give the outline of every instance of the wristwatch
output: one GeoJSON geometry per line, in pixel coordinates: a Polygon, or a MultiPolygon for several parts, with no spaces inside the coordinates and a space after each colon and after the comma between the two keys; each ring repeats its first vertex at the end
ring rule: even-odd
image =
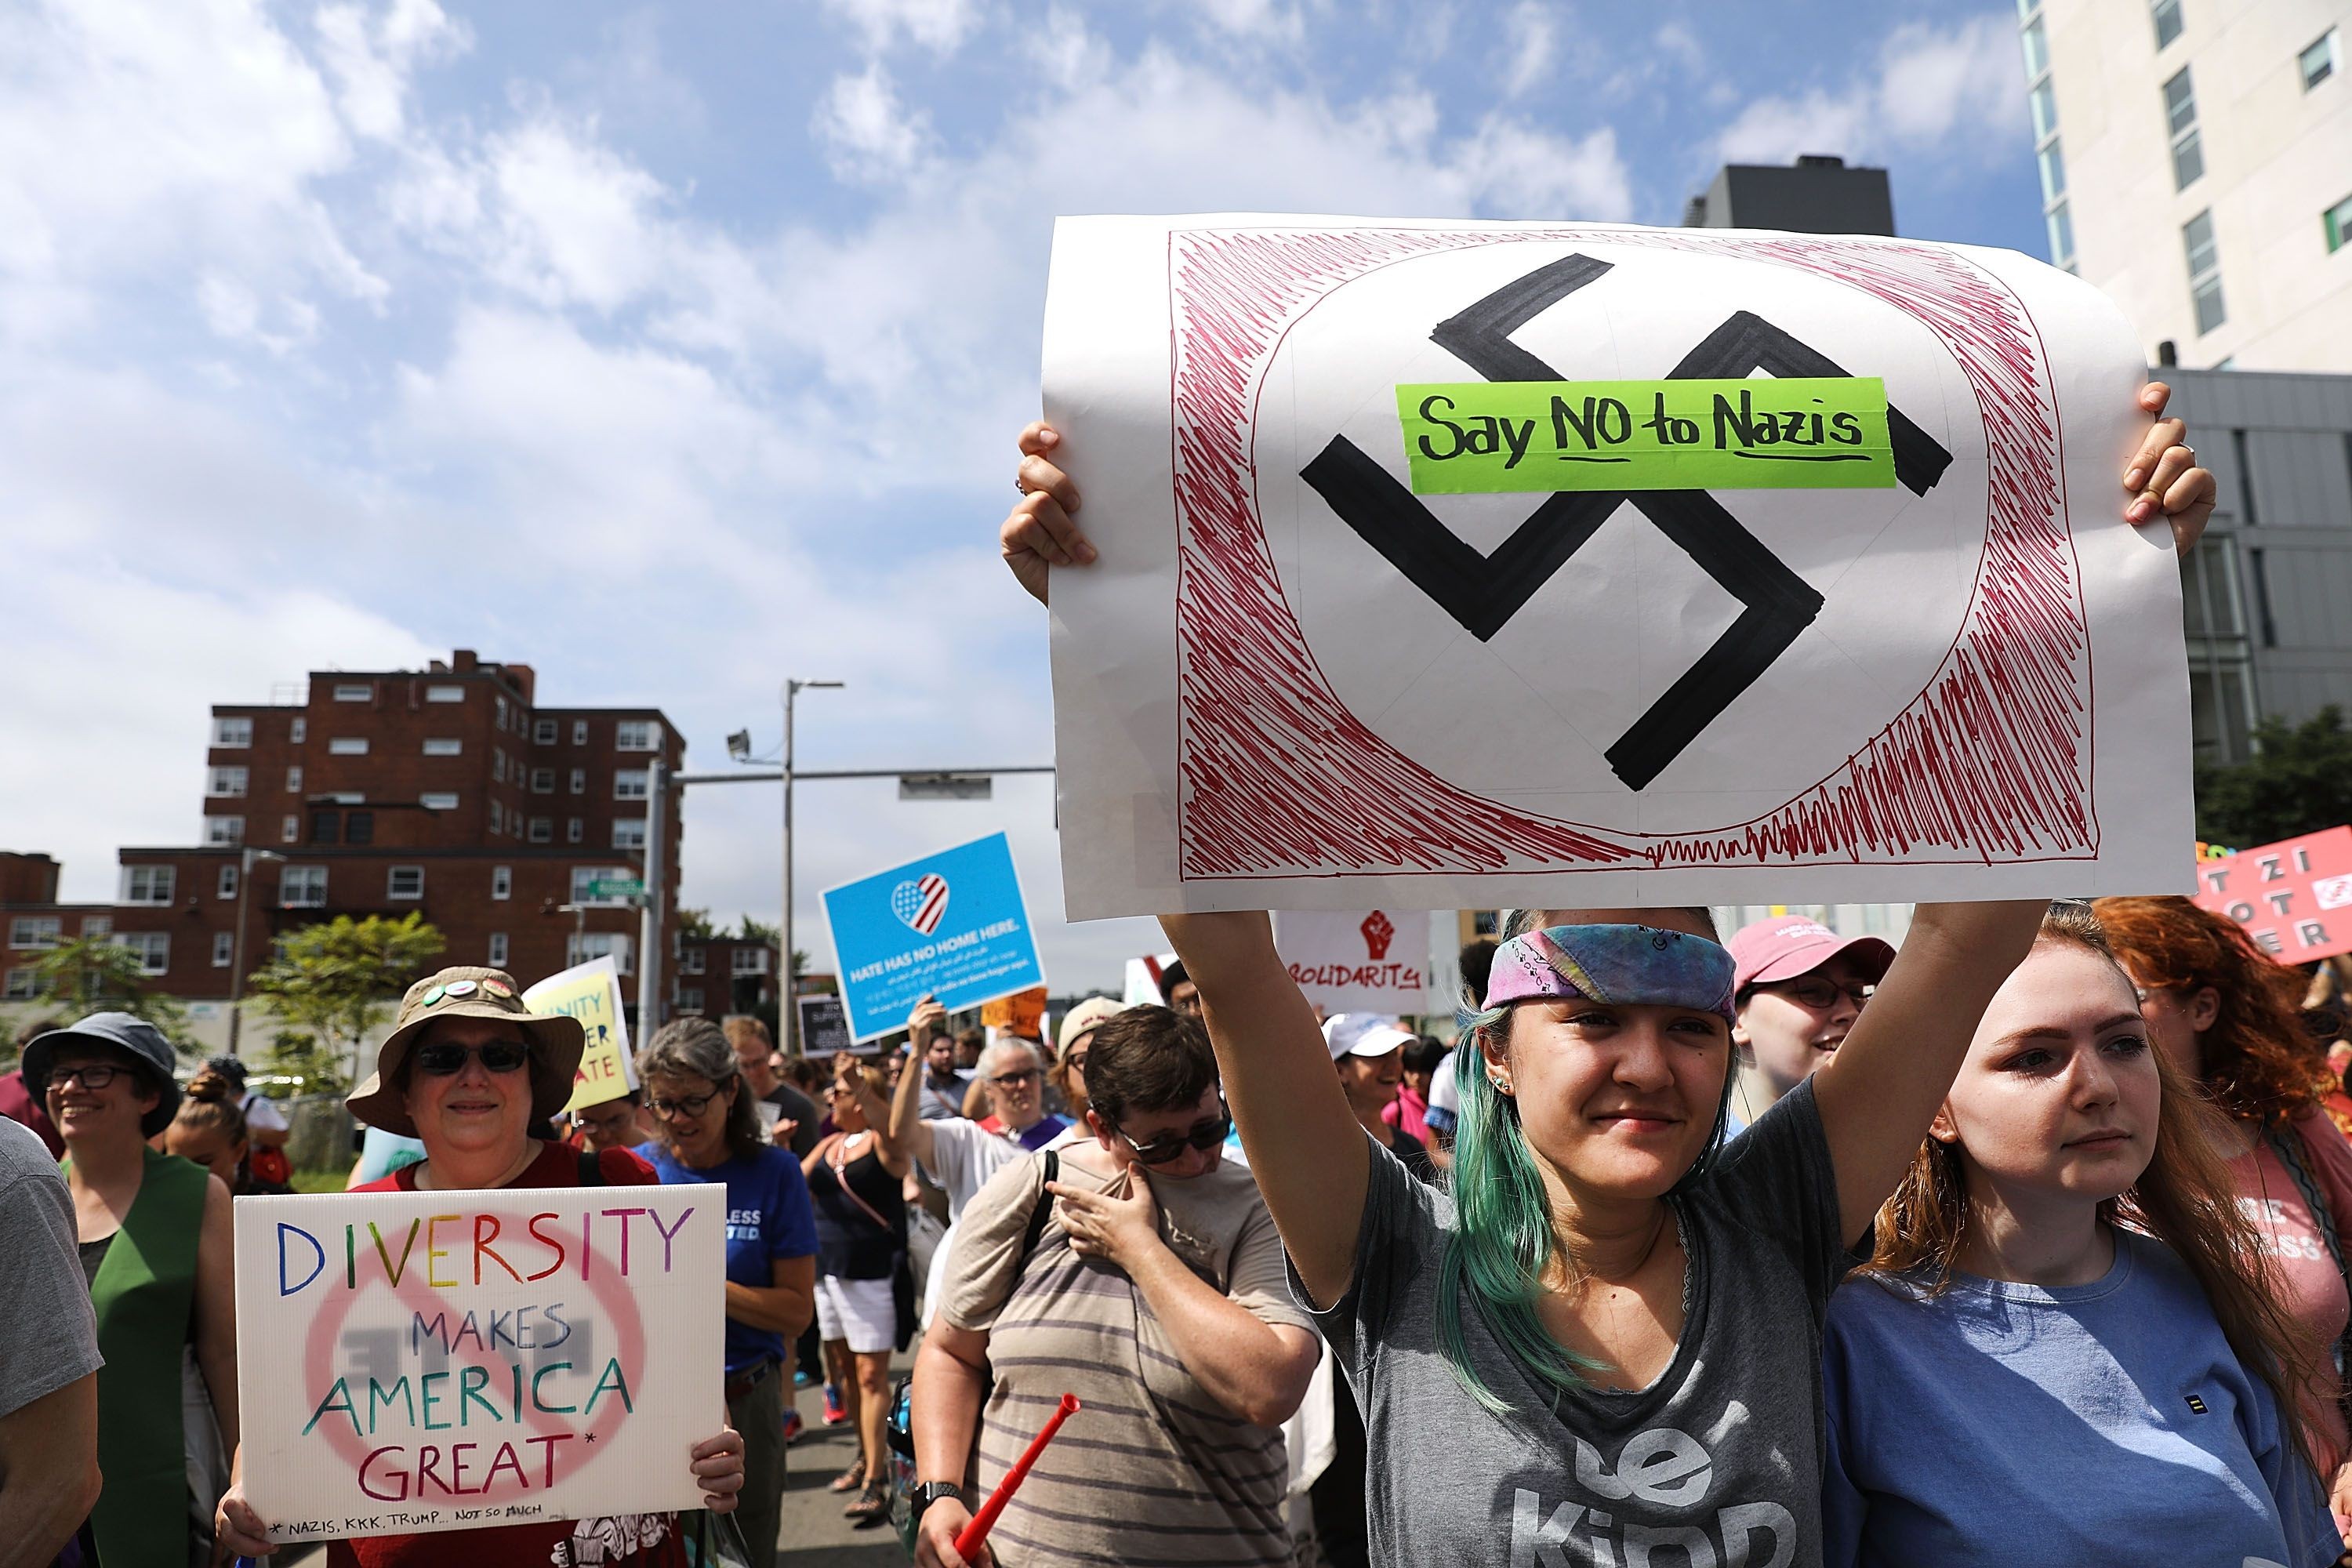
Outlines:
{"type": "Polygon", "coordinates": [[[937,1480],[917,1484],[909,1493],[912,1518],[916,1522],[934,1501],[949,1498],[962,1499],[963,1489],[960,1484],[952,1481],[937,1480]]]}

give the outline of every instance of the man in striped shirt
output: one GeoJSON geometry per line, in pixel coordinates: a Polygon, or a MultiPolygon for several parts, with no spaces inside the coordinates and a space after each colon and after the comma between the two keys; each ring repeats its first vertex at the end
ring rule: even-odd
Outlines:
{"type": "Polygon", "coordinates": [[[1284,1508],[1287,1467],[1279,1426],[1297,1407],[1318,1361],[1318,1339],[1287,1288],[1281,1244],[1252,1177],[1221,1157],[1229,1126],[1206,1034],[1195,1018],[1145,1006],[1108,1018],[1094,1032],[1087,1068],[1090,1138],[1061,1148],[1057,1179],[1048,1191],[1041,1155],[1000,1170],[966,1207],[956,1248],[939,1284],[939,1316],[918,1357],[912,1408],[918,1475],[932,1500],[922,1517],[917,1563],[933,1568],[955,1563],[952,1539],[1066,1392],[1083,1405],[1041,1459],[988,1539],[1002,1568],[1063,1563],[1275,1568],[1291,1556],[1284,1508]],[[1050,1219],[1032,1248],[1030,1219],[1038,1203],[1052,1203],[1050,1219]]]}

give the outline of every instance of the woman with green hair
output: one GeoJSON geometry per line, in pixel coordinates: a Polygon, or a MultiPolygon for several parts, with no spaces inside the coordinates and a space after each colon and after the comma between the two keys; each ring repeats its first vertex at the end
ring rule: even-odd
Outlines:
{"type": "MultiPolygon", "coordinates": [[[[1376,1563],[1545,1568],[1671,1561],[1724,1568],[1801,1568],[1822,1559],[1822,1320],[1829,1296],[1919,1147],[1996,989],[2030,949],[2046,906],[2040,900],[1920,905],[1904,948],[1834,1058],[1726,1149],[1722,1132],[1732,1075],[1733,963],[1705,910],[1528,910],[1509,923],[1482,1003],[1452,1061],[1461,1096],[1450,1194],[1423,1188],[1359,1126],[1331,1070],[1315,1016],[1278,955],[1263,912],[1164,916],[1163,926],[1200,994],[1233,1119],[1290,1259],[1294,1289],[1318,1318],[1366,1416],[1370,1553],[1376,1563]]],[[[1022,437],[1021,500],[1000,531],[1007,566],[1042,601],[1052,570],[1091,564],[1098,554],[1070,520],[1079,498],[1057,463],[1059,435],[1034,424],[1022,437]]],[[[2182,551],[2199,537],[2215,493],[2152,383],[2139,400],[2158,421],[2125,477],[2130,522],[2168,518],[2182,551]]]]}

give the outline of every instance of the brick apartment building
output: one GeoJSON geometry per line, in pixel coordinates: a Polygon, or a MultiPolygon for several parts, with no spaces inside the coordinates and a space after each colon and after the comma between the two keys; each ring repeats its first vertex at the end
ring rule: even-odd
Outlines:
{"type": "MultiPolygon", "coordinates": [[[[5,925],[5,998],[26,998],[39,952],[74,936],[107,934],[136,951],[158,991],[199,1004],[230,997],[240,915],[247,972],[262,965],[277,935],[322,918],[420,913],[446,938],[444,962],[504,967],[526,984],[572,963],[610,952],[634,976],[640,917],[626,900],[592,894],[591,883],[642,879],[651,761],[679,768],[685,743],[657,709],[537,708],[530,667],[490,662],[463,649],[421,671],[313,671],[299,702],[215,706],[196,846],[121,848],[117,900],[101,906],[56,903],[58,866],[42,855],[0,854],[0,925],[5,925]]],[[[664,856],[667,908],[677,908],[681,829],[671,816],[664,856]]],[[[675,987],[674,959],[664,954],[663,994],[675,987]]]]}
{"type": "Polygon", "coordinates": [[[775,942],[746,941],[735,936],[721,935],[704,938],[683,936],[677,939],[677,973],[673,1000],[677,1015],[698,1015],[716,1019],[730,1014],[754,1014],[775,1005],[779,993],[779,947],[775,942]]]}

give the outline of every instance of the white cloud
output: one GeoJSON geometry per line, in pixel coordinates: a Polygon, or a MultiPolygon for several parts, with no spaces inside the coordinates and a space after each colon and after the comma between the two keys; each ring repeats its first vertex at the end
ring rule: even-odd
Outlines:
{"type": "Polygon", "coordinates": [[[470,47],[471,33],[462,23],[453,22],[434,0],[394,0],[381,16],[356,3],[322,5],[315,17],[325,63],[337,83],[337,105],[346,123],[361,137],[391,142],[403,132],[410,78],[418,65],[451,57],[470,47]]]}
{"type": "Polygon", "coordinates": [[[901,33],[911,42],[942,54],[954,50],[980,21],[978,0],[825,0],[826,8],[853,24],[868,50],[887,49],[901,33]]]}
{"type": "Polygon", "coordinates": [[[908,111],[899,101],[894,85],[879,61],[872,61],[860,73],[836,76],[812,116],[812,131],[827,148],[830,163],[839,177],[853,181],[889,181],[903,178],[916,167],[929,136],[928,115],[908,111]]]}
{"type": "Polygon", "coordinates": [[[1718,144],[1726,163],[1782,163],[1803,153],[1827,153],[1861,160],[1930,147],[1943,153],[1975,146],[1985,155],[2009,156],[2024,133],[2023,85],[2013,26],[2003,15],[1986,14],[1947,28],[1913,22],[1890,33],[1871,71],[1833,90],[1814,89],[1800,96],[1773,96],[1750,102],[1721,134],[1718,144]]]}
{"type": "Polygon", "coordinates": [[[1544,0],[1520,0],[1505,20],[1505,89],[1507,96],[1517,99],[1547,79],[1552,67],[1559,41],[1557,7],[1544,0]]]}

